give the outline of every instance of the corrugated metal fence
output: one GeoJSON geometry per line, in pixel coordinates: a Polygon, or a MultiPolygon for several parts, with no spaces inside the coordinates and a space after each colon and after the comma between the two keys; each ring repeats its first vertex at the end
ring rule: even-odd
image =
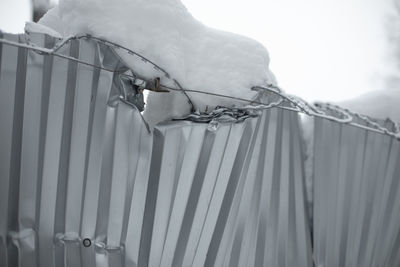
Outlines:
{"type": "MultiPolygon", "coordinates": [[[[314,221],[310,225],[305,205],[304,166],[303,146],[297,112],[278,107],[263,110],[260,116],[237,123],[222,123],[215,125],[185,121],[167,123],[158,126],[150,134],[137,108],[120,99],[120,73],[127,69],[115,54],[112,47],[88,38],[72,40],[59,48],[56,56],[36,51],[31,47],[17,47],[4,40],[25,44],[27,35],[1,35],[0,51],[0,266],[250,266],[313,266],[313,257],[317,266],[399,266],[400,218],[399,180],[400,166],[400,143],[394,137],[327,120],[322,116],[318,117],[315,128],[314,221]]],[[[52,48],[58,40],[41,34],[30,34],[29,41],[40,47],[52,48]]]]}
{"type": "MultiPolygon", "coordinates": [[[[55,56],[41,55],[31,50],[3,44],[0,82],[2,90],[1,105],[1,215],[2,266],[85,266],[186,266],[237,265],[311,266],[311,254],[309,225],[305,214],[299,128],[296,113],[279,109],[266,110],[260,117],[235,124],[222,124],[216,129],[206,124],[179,122],[156,127],[154,134],[149,134],[138,111],[114,97],[116,74],[55,56]],[[85,248],[81,241],[87,237],[93,245],[85,248]]],[[[111,49],[91,40],[75,40],[58,50],[62,54],[115,70],[120,64],[111,49]]],[[[40,35],[31,35],[32,42],[53,46],[54,39],[40,35]]],[[[24,36],[5,36],[23,42],[24,36]]]]}
{"type": "MultiPolygon", "coordinates": [[[[314,228],[314,254],[316,266],[400,266],[400,142],[392,137],[363,129],[322,119],[315,119],[314,154],[314,228]]],[[[390,130],[394,126],[390,123],[385,127],[390,130]]]]}

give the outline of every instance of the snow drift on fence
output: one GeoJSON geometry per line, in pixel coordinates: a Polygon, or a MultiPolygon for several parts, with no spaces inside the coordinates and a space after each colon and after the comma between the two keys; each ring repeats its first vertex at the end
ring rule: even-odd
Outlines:
{"type": "MultiPolygon", "coordinates": [[[[40,22],[59,31],[64,36],[82,34],[91,34],[120,44],[140,53],[158,64],[169,72],[171,79],[163,79],[162,82],[169,86],[180,87],[171,80],[176,79],[183,88],[215,93],[248,99],[254,99],[257,93],[251,90],[252,86],[275,83],[275,79],[269,68],[269,56],[267,50],[259,43],[249,38],[207,27],[195,19],[190,14],[179,0],[153,0],[149,1],[129,0],[118,0],[114,1],[102,0],[62,0],[58,7],[50,11],[40,22]]],[[[149,123],[153,125],[157,122],[188,114],[192,108],[201,110],[210,110],[219,105],[226,106],[247,104],[240,101],[193,93],[187,93],[193,105],[189,104],[186,95],[178,92],[166,95],[154,94],[150,93],[148,101],[148,108],[145,116],[149,123]]],[[[125,62],[140,75],[150,78],[161,75],[149,66],[127,54],[120,53],[125,62]]]]}

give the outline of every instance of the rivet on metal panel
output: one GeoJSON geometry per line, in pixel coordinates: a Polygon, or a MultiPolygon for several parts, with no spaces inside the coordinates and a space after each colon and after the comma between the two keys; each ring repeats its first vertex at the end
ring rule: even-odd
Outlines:
{"type": "Polygon", "coordinates": [[[92,243],[90,239],[88,238],[84,238],[86,239],[83,239],[82,243],[84,247],[90,247],[92,243]]]}

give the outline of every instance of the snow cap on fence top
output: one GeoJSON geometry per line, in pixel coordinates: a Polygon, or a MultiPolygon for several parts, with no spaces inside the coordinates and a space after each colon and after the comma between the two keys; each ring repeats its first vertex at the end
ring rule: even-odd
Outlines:
{"type": "MultiPolygon", "coordinates": [[[[249,38],[234,34],[213,29],[205,26],[193,17],[179,0],[153,0],[149,1],[135,0],[61,0],[58,8],[51,10],[40,22],[50,27],[54,26],[65,36],[69,35],[90,34],[119,44],[140,53],[166,70],[171,74],[171,80],[162,81],[174,87],[174,80],[179,82],[182,88],[221,94],[248,99],[254,99],[258,93],[250,90],[252,86],[276,83],[274,76],[269,70],[269,56],[267,50],[259,43],[249,38]]],[[[154,113],[148,115],[148,119],[155,122],[189,113],[191,108],[183,93],[170,93],[161,95],[150,95],[148,102],[148,111],[154,113]]],[[[241,101],[192,93],[187,93],[195,109],[202,111],[211,109],[219,105],[228,107],[246,105],[241,101]]],[[[136,58],[132,57],[121,51],[120,56],[136,73],[147,78],[153,78],[161,74],[136,58]]]]}

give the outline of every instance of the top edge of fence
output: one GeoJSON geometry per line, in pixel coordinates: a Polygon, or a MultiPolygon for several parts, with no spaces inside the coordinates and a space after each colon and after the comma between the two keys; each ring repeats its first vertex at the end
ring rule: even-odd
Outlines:
{"type": "MultiPolygon", "coordinates": [[[[321,118],[339,123],[351,125],[356,127],[390,136],[400,140],[400,124],[393,121],[389,118],[385,120],[380,120],[363,115],[342,107],[328,103],[323,103],[319,102],[311,104],[299,97],[287,94],[278,86],[271,84],[263,86],[254,86],[250,89],[258,92],[256,99],[250,100],[215,94],[183,88],[177,80],[173,79],[169,73],[165,69],[149,59],[134,51],[116,43],[86,34],[71,36],[62,39],[43,33],[33,33],[17,34],[5,33],[0,30],[0,43],[32,50],[36,53],[56,56],[60,56],[66,59],[95,67],[101,68],[107,71],[116,72],[116,70],[106,69],[99,66],[95,66],[91,63],[87,62],[68,56],[58,53],[62,48],[67,45],[73,40],[79,40],[84,39],[93,41],[107,46],[115,51],[119,49],[126,51],[129,55],[138,57],[145,62],[151,64],[167,78],[172,80],[176,87],[160,86],[166,89],[173,91],[180,91],[187,97],[188,101],[192,106],[192,112],[195,116],[188,116],[192,121],[205,122],[209,122],[210,113],[195,113],[194,105],[188,94],[191,93],[208,94],[220,97],[232,98],[241,101],[247,101],[249,104],[241,108],[225,109],[227,113],[237,112],[237,110],[262,110],[274,107],[305,114],[309,116],[321,118]],[[31,34],[47,36],[55,39],[55,44],[53,48],[45,48],[31,42],[31,34]],[[19,42],[12,40],[9,36],[18,37],[19,42]],[[273,96],[276,98],[272,100],[265,96],[273,96]]],[[[137,79],[134,70],[130,70],[133,75],[125,74],[122,75],[137,79]]],[[[238,118],[237,122],[244,121],[238,118]]]]}

